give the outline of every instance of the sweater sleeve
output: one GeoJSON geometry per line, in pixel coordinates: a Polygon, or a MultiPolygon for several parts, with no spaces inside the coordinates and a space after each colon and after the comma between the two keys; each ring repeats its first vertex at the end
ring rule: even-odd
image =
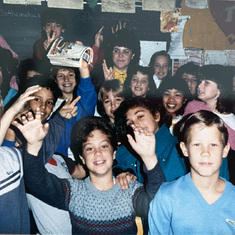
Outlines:
{"type": "Polygon", "coordinates": [[[138,190],[137,188],[137,193],[135,193],[134,200],[134,208],[137,216],[146,217],[147,217],[148,214],[150,201],[151,201],[161,185],[162,185],[163,182],[165,182],[165,178],[162,170],[159,163],[152,169],[153,170],[147,171],[146,168],[144,169],[147,175],[147,179],[146,190],[138,190]]]}
{"type": "Polygon", "coordinates": [[[43,155],[45,152],[42,147],[37,156],[30,155],[25,149],[24,154],[24,177],[25,181],[26,191],[39,199],[52,206],[56,207],[60,209],[65,209],[64,196],[63,180],[60,179],[54,175],[48,172],[44,166],[43,159],[43,155]]]}
{"type": "Polygon", "coordinates": [[[70,119],[67,119],[61,116],[59,112],[57,112],[57,114],[53,117],[55,118],[50,119],[48,123],[49,123],[49,130],[47,135],[46,136],[44,141],[43,142],[43,163],[45,164],[49,161],[51,157],[56,151],[58,143],[62,135],[65,130],[66,122],[70,119]]]}

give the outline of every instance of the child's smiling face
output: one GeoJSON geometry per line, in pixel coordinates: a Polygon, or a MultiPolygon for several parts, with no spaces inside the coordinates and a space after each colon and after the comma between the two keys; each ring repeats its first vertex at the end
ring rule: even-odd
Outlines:
{"type": "Polygon", "coordinates": [[[155,60],[154,67],[154,74],[159,78],[157,79],[161,80],[167,76],[169,71],[171,70],[168,59],[166,56],[162,55],[161,56],[157,56],[155,60]]]}
{"type": "Polygon", "coordinates": [[[138,72],[134,75],[133,76],[131,80],[131,84],[130,85],[133,96],[140,96],[145,97],[147,92],[149,88],[149,82],[148,75],[146,74],[144,74],[139,71],[136,71],[138,72]]]}
{"type": "Polygon", "coordinates": [[[167,112],[167,113],[171,115],[173,119],[176,119],[177,117],[176,113],[182,106],[185,100],[183,94],[183,93],[176,89],[167,89],[163,94],[163,100],[162,98],[163,105],[165,108],[167,112]]]}
{"type": "Polygon", "coordinates": [[[87,139],[83,144],[83,156],[84,157],[80,156],[83,162],[87,167],[89,171],[89,175],[92,176],[103,176],[112,174],[112,169],[114,154],[113,148],[107,135],[105,134],[100,130],[93,130],[89,135],[87,139]]]}
{"type": "Polygon", "coordinates": [[[37,107],[40,107],[42,123],[46,121],[47,117],[48,118],[52,111],[54,106],[54,98],[53,94],[51,90],[44,87],[44,88],[33,94],[34,97],[35,95],[35,99],[29,101],[29,106],[35,114],[35,112],[37,107]]]}

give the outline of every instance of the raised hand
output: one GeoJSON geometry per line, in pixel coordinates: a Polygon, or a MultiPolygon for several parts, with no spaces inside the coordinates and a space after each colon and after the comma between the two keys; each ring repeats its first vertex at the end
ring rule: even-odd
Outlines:
{"type": "Polygon", "coordinates": [[[47,32],[46,30],[47,40],[44,41],[43,45],[45,50],[47,50],[51,43],[56,39],[56,34],[54,30],[52,36],[50,36],[51,31],[49,29],[47,32]]]}
{"type": "Polygon", "coordinates": [[[114,34],[120,30],[126,27],[126,22],[123,22],[123,25],[121,21],[119,21],[118,25],[117,23],[115,30],[114,27],[111,27],[111,31],[113,35],[114,34]]]}
{"type": "Polygon", "coordinates": [[[155,135],[147,130],[146,128],[138,127],[137,127],[132,124],[132,126],[131,126],[133,129],[135,137],[135,141],[133,138],[130,134],[127,135],[128,139],[129,142],[133,149],[137,152],[144,162],[147,169],[150,170],[156,165],[158,161],[155,151],[156,144],[155,135]]]}
{"type": "Polygon", "coordinates": [[[97,47],[101,47],[100,46],[104,39],[102,33],[102,32],[104,28],[104,26],[102,26],[96,34],[95,37],[95,44],[97,47]]]}
{"type": "Polygon", "coordinates": [[[48,123],[42,124],[41,121],[41,115],[40,108],[38,107],[35,112],[35,119],[32,112],[27,113],[27,114],[22,116],[20,120],[22,124],[16,121],[13,122],[13,126],[14,124],[21,132],[27,141],[27,149],[30,154],[37,155],[37,154],[40,149],[42,145],[43,140],[48,132],[49,128],[49,124],[48,123]]]}
{"type": "Polygon", "coordinates": [[[104,59],[102,64],[104,75],[105,80],[110,80],[114,79],[114,73],[112,69],[112,67],[111,67],[108,69],[106,62],[106,60],[104,59]]]}
{"type": "Polygon", "coordinates": [[[35,97],[32,95],[37,92],[42,88],[38,85],[34,85],[36,86],[29,87],[16,101],[10,108],[10,110],[15,114],[13,115],[17,115],[20,111],[21,112],[25,105],[29,100],[33,100],[35,97]]]}
{"type": "Polygon", "coordinates": [[[60,110],[59,112],[61,116],[65,117],[65,118],[69,119],[77,115],[77,106],[75,106],[77,102],[81,99],[81,96],[78,96],[77,98],[72,101],[72,99],[69,99],[65,104],[60,110]]]}
{"type": "MultiPolygon", "coordinates": [[[[6,111],[1,120],[0,137],[0,144],[2,144],[3,139],[6,138],[7,140],[14,141],[15,139],[15,135],[14,131],[9,128],[10,125],[13,119],[20,113],[25,112],[25,110],[24,108],[26,103],[30,100],[35,99],[35,98],[33,95],[33,94],[41,89],[42,88],[37,85],[29,88],[24,92],[10,108],[6,111]]],[[[27,109],[26,113],[28,111],[27,109]]]]}

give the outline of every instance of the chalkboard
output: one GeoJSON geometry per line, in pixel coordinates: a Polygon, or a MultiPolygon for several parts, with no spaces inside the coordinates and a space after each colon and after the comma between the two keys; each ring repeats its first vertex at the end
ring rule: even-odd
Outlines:
{"type": "MultiPolygon", "coordinates": [[[[101,12],[101,6],[97,5],[93,11],[88,5],[84,5],[84,10],[62,9],[67,18],[67,28],[63,38],[73,41],[78,40],[82,41],[85,45],[92,46],[94,41],[94,36],[101,26],[104,25],[104,36],[109,35],[111,26],[115,26],[119,20],[127,22],[127,25],[135,31],[140,40],[155,41],[165,41],[169,46],[170,38],[170,33],[160,33],[160,12],[152,11],[142,11],[141,7],[136,7],[136,13],[132,14],[116,13],[107,13],[101,12]]],[[[18,54],[20,59],[23,59],[32,57],[32,50],[34,42],[38,40],[41,36],[40,15],[47,7],[47,3],[43,1],[41,6],[5,4],[1,1],[0,6],[0,35],[2,35],[14,51],[18,54]]]]}

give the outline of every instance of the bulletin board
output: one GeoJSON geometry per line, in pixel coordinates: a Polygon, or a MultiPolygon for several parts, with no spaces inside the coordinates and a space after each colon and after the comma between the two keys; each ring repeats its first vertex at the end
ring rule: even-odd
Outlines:
{"type": "MultiPolygon", "coordinates": [[[[185,7],[185,0],[182,0],[181,10],[183,15],[189,15],[190,18],[185,25],[183,39],[183,43],[184,47],[202,48],[205,50],[235,50],[235,41],[232,43],[229,42],[228,38],[216,22],[209,8],[205,9],[196,9],[185,7]]],[[[220,13],[223,14],[224,9],[220,8],[220,13]]],[[[229,5],[234,5],[234,2],[230,1],[229,5]]],[[[235,19],[235,10],[233,16],[235,19]]],[[[233,30],[235,29],[235,25],[233,25],[233,30]]],[[[224,5],[225,3],[227,1],[224,1],[224,5]]]]}

